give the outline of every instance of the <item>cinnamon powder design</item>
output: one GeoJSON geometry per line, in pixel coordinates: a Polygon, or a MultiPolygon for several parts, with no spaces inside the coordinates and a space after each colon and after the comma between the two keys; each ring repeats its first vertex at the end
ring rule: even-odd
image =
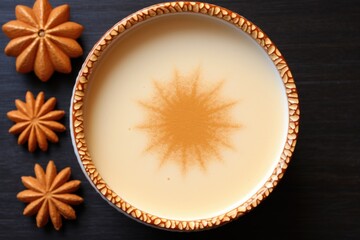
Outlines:
{"type": "Polygon", "coordinates": [[[207,162],[213,159],[222,160],[221,151],[224,148],[233,148],[230,139],[230,134],[241,127],[234,121],[230,113],[237,101],[230,101],[220,95],[224,81],[220,81],[210,87],[201,82],[200,67],[188,76],[181,76],[177,70],[174,71],[174,78],[169,82],[164,84],[154,80],[154,95],[149,101],[139,101],[140,106],[147,112],[145,121],[137,127],[146,132],[149,137],[149,143],[144,152],[155,152],[159,154],[160,158],[160,166],[168,161],[176,161],[181,167],[184,174],[190,166],[199,165],[205,170],[207,162]]]}

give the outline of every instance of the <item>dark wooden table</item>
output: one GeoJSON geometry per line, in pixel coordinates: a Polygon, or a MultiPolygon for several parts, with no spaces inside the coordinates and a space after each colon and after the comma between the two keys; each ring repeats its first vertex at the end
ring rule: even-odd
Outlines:
{"type": "MultiPolygon", "coordinates": [[[[71,239],[228,239],[232,236],[238,239],[325,239],[360,239],[360,1],[303,0],[299,1],[276,0],[272,1],[231,1],[221,0],[209,2],[223,6],[243,15],[262,28],[277,45],[287,60],[296,81],[301,101],[301,128],[296,151],[286,175],[269,198],[249,214],[227,225],[210,231],[191,233],[181,233],[167,232],[142,225],[120,213],[106,203],[95,191],[86,180],[76,160],[71,143],[69,130],[59,135],[60,144],[51,144],[47,152],[29,153],[24,146],[18,146],[16,137],[8,133],[8,129],[12,126],[12,122],[6,118],[6,112],[15,108],[14,98],[24,99],[25,91],[30,90],[34,92],[45,91],[46,97],[55,96],[58,100],[57,108],[66,110],[66,116],[62,121],[68,128],[69,106],[73,85],[78,71],[88,52],[105,31],[121,19],[140,8],[156,3],[156,1],[104,0],[53,0],[53,6],[69,3],[71,7],[71,19],[86,26],[80,41],[86,55],[72,61],[74,71],[69,75],[55,74],[48,83],[42,83],[32,74],[21,75],[15,71],[15,59],[0,53],[0,239],[59,239],[65,237],[71,239]],[[49,159],[54,159],[58,168],[72,166],[72,178],[83,180],[79,194],[85,198],[85,204],[76,207],[78,217],[77,221],[66,221],[60,232],[55,231],[50,224],[43,229],[36,229],[35,219],[22,216],[24,204],[16,200],[16,193],[24,189],[19,178],[24,175],[32,175],[34,163],[39,163],[44,167],[49,159]]],[[[14,11],[16,4],[32,5],[34,0],[0,0],[0,25],[15,18],[14,11]]],[[[4,49],[8,41],[6,36],[0,32],[0,49],[4,49]]]]}

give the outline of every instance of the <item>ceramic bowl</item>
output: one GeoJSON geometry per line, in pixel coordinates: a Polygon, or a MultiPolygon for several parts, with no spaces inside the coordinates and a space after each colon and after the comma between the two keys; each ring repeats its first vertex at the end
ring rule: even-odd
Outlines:
{"type": "Polygon", "coordinates": [[[194,231],[213,228],[234,220],[250,211],[262,202],[273,190],[283,176],[293,154],[299,129],[299,100],[293,77],[280,51],[263,31],[244,17],[230,10],[215,5],[198,2],[166,2],[147,7],[132,14],[117,23],[104,34],[91,50],[80,71],[75,84],[71,101],[70,116],[71,135],[76,156],[85,175],[97,192],[112,206],[126,215],[142,223],[167,230],[184,231],[194,231]]]}

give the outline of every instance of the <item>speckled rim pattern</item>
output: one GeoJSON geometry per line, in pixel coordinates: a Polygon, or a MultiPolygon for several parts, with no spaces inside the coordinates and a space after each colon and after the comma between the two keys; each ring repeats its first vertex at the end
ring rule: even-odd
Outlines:
{"type": "Polygon", "coordinates": [[[80,71],[75,84],[71,101],[70,114],[70,123],[71,133],[74,149],[81,167],[89,181],[100,194],[105,199],[114,207],[129,216],[143,223],[156,227],[168,230],[183,231],[193,231],[213,228],[222,225],[239,217],[250,211],[254,208],[271,193],[278,182],[283,176],[292,156],[296,144],[299,127],[299,118],[300,116],[298,96],[294,80],[287,64],[278,49],[262,30],[242,16],[227,9],[212,4],[197,2],[167,2],[158,4],[148,7],[136,12],[125,18],[112,27],[95,45],[86,59],[80,71]],[[89,154],[84,134],[83,113],[83,107],[88,81],[94,66],[105,49],[119,36],[124,34],[134,26],[148,19],[158,16],[168,14],[178,13],[183,12],[208,15],[230,23],[237,27],[249,35],[265,50],[277,69],[283,81],[285,87],[288,103],[289,117],[287,137],[283,151],[277,164],[271,175],[264,184],[254,195],[241,205],[224,214],[205,219],[201,219],[188,221],[181,221],[174,219],[167,219],[156,216],[140,210],[125,201],[118,195],[107,185],[98,172],[89,154]]]}

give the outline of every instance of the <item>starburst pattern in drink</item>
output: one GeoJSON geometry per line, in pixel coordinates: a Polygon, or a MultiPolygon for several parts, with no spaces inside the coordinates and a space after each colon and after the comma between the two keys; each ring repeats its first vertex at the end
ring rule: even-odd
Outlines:
{"type": "Polygon", "coordinates": [[[147,132],[150,140],[145,152],[155,152],[159,154],[161,165],[168,161],[174,160],[179,163],[184,173],[191,166],[198,164],[204,169],[206,169],[206,164],[213,159],[222,160],[221,151],[224,148],[233,148],[230,139],[230,134],[241,126],[231,118],[231,110],[237,102],[228,100],[219,94],[225,81],[220,81],[210,87],[201,82],[200,70],[199,68],[192,74],[185,77],[180,75],[178,71],[174,70],[174,77],[169,83],[160,83],[154,80],[154,95],[149,101],[139,101],[142,108],[146,110],[147,115],[145,120],[138,128],[147,132]]]}

